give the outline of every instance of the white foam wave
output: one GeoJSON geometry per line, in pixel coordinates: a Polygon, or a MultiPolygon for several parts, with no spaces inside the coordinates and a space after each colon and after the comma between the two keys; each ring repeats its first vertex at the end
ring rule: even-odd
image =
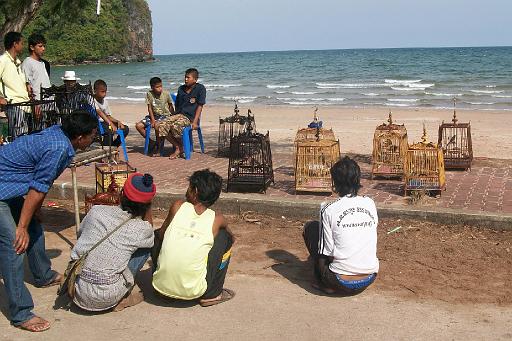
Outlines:
{"type": "Polygon", "coordinates": [[[253,100],[257,98],[257,96],[224,96],[221,98],[228,100],[235,100],[239,101],[246,100],[253,100]]]}
{"type": "Polygon", "coordinates": [[[452,97],[456,97],[461,96],[463,95],[459,93],[459,94],[442,93],[437,93],[425,92],[426,95],[439,96],[452,97]]]}
{"type": "Polygon", "coordinates": [[[244,104],[242,103],[249,103],[254,102],[254,99],[241,99],[237,102],[244,104]]]}
{"type": "Polygon", "coordinates": [[[283,94],[287,93],[287,91],[273,91],[277,94],[283,94]]]}
{"type": "Polygon", "coordinates": [[[128,86],[125,88],[130,89],[139,90],[146,89],[150,89],[150,86],[145,85],[143,86],[128,86]]]}
{"type": "Polygon", "coordinates": [[[389,85],[387,84],[373,83],[322,83],[318,82],[320,83],[316,83],[316,88],[321,89],[344,89],[342,88],[349,89],[362,89],[366,88],[385,87],[389,85]]]}
{"type": "Polygon", "coordinates": [[[428,88],[435,86],[435,84],[431,83],[427,83],[417,84],[413,83],[411,84],[407,84],[408,87],[413,88],[423,89],[428,88]]]}
{"type": "Polygon", "coordinates": [[[136,91],[133,93],[138,94],[147,94],[147,92],[141,91],[136,91]]]}
{"type": "Polygon", "coordinates": [[[345,100],[345,98],[327,98],[328,101],[336,102],[340,102],[345,100]]]}
{"type": "Polygon", "coordinates": [[[309,91],[294,91],[290,92],[291,94],[300,95],[311,95],[316,94],[319,92],[309,91]]]}
{"type": "Polygon", "coordinates": [[[276,99],[283,101],[302,101],[300,102],[308,101],[312,101],[316,102],[320,101],[324,101],[327,99],[321,98],[299,98],[301,97],[293,98],[288,97],[282,98],[284,97],[279,97],[276,99]]]}
{"type": "Polygon", "coordinates": [[[289,88],[292,86],[288,85],[272,85],[270,84],[265,86],[270,89],[276,89],[289,88]]]}
{"type": "Polygon", "coordinates": [[[387,99],[387,101],[394,102],[416,102],[420,100],[418,99],[411,99],[399,98],[395,98],[393,99],[387,99]]]}
{"type": "Polygon", "coordinates": [[[422,81],[421,79],[419,80],[401,80],[389,79],[385,79],[385,83],[389,84],[404,85],[418,83],[422,81]]]}
{"type": "Polygon", "coordinates": [[[418,88],[402,87],[391,87],[391,89],[398,91],[412,91],[423,90],[426,88],[418,88]]]}
{"type": "Polygon", "coordinates": [[[497,103],[491,102],[471,102],[467,101],[469,102],[463,102],[471,105],[492,105],[497,103]]]}
{"type": "Polygon", "coordinates": [[[283,103],[291,105],[314,105],[318,104],[317,102],[309,101],[286,101],[283,103]]]}
{"type": "Polygon", "coordinates": [[[497,98],[512,98],[512,95],[492,95],[492,97],[497,98]]]}
{"type": "Polygon", "coordinates": [[[496,85],[486,85],[486,88],[496,88],[496,85]]]}
{"type": "Polygon", "coordinates": [[[225,88],[238,87],[242,86],[242,84],[204,84],[205,87],[210,88],[225,88]]]}
{"type": "Polygon", "coordinates": [[[501,90],[469,90],[474,93],[489,94],[495,94],[502,93],[505,91],[501,90]]]}
{"type": "Polygon", "coordinates": [[[130,101],[137,102],[144,102],[145,100],[145,98],[141,98],[123,97],[111,97],[107,96],[106,99],[115,101],[116,100],[130,101]]]}
{"type": "Polygon", "coordinates": [[[404,103],[384,103],[384,105],[389,106],[395,106],[404,107],[408,107],[411,105],[404,103]]]}
{"type": "Polygon", "coordinates": [[[375,93],[363,93],[364,96],[379,96],[379,94],[375,93]]]}

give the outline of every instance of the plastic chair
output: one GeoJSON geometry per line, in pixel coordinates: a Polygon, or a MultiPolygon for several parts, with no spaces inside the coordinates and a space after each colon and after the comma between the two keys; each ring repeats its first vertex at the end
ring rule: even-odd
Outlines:
{"type": "MultiPolygon", "coordinates": [[[[191,126],[188,126],[183,129],[182,138],[183,147],[185,155],[185,160],[190,160],[194,147],[193,146],[193,140],[192,131],[193,131],[191,126]]],[[[200,126],[198,126],[197,131],[199,141],[200,145],[201,151],[204,155],[204,145],[202,133],[200,126]]]]}

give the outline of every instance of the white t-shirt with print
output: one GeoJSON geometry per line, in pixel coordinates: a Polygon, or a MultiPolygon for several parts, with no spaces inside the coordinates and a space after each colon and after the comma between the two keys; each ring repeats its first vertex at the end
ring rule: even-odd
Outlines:
{"type": "MultiPolygon", "coordinates": [[[[105,115],[110,116],[112,115],[112,113],[107,100],[108,99],[104,98],[102,103],[100,103],[95,97],[94,100],[96,108],[96,109],[102,111],[105,115]]],[[[103,122],[103,118],[99,117],[101,122],[103,122]]]]}
{"type": "Polygon", "coordinates": [[[320,218],[319,254],[334,257],[333,261],[329,266],[331,271],[338,274],[352,275],[376,273],[379,269],[379,262],[376,255],[378,218],[375,203],[371,198],[362,196],[344,196],[332,202],[321,203],[320,218]]]}

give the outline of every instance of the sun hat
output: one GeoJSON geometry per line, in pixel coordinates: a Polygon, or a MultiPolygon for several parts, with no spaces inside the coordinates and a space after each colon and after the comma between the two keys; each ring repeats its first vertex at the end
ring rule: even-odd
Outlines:
{"type": "Polygon", "coordinates": [[[153,182],[153,178],[150,174],[132,173],[128,178],[125,183],[123,189],[124,195],[130,200],[134,202],[141,203],[150,203],[156,193],[156,187],[153,182]]]}
{"type": "Polygon", "coordinates": [[[64,76],[60,78],[63,80],[66,80],[71,81],[80,80],[80,78],[76,77],[75,72],[76,71],[65,71],[64,76]]]}

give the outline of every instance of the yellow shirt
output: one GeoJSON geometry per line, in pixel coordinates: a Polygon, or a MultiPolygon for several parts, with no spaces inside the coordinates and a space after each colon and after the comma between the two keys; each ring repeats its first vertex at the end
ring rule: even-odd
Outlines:
{"type": "Polygon", "coordinates": [[[21,66],[21,62],[17,57],[15,61],[7,51],[0,57],[0,96],[4,98],[9,102],[14,103],[29,101],[29,96],[27,90],[25,74],[23,72],[21,66]]]}
{"type": "Polygon", "coordinates": [[[212,229],[215,217],[215,212],[208,209],[200,215],[196,213],[193,205],[186,201],[180,207],[166,231],[159,256],[157,269],[153,275],[153,287],[160,293],[166,296],[179,299],[189,300],[201,297],[207,289],[206,279],[208,255],[213,245],[214,239],[212,229]]]}

